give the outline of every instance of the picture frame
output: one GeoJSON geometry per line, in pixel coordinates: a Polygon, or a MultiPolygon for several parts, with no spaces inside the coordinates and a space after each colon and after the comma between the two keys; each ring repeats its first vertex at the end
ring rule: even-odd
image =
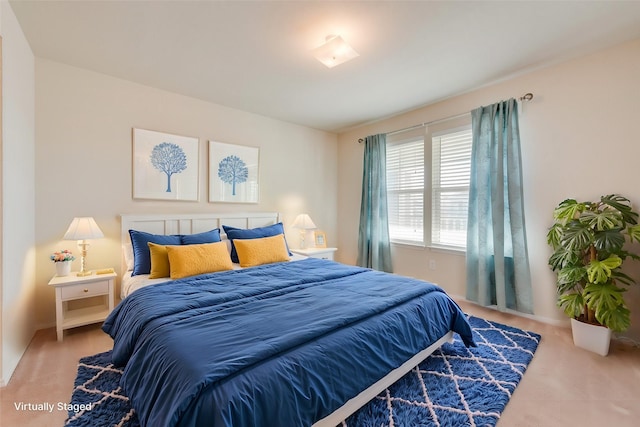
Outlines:
{"type": "Polygon", "coordinates": [[[144,129],[132,128],[132,199],[172,200],[181,201],[199,201],[199,138],[178,135],[144,129]]]}
{"type": "Polygon", "coordinates": [[[232,203],[259,203],[259,148],[255,147],[232,144],[209,140],[209,202],[215,203],[219,202],[232,203]]]}
{"type": "Polygon", "coordinates": [[[320,230],[316,230],[315,232],[314,230],[314,237],[315,247],[318,248],[326,248],[327,246],[326,232],[320,230]]]}

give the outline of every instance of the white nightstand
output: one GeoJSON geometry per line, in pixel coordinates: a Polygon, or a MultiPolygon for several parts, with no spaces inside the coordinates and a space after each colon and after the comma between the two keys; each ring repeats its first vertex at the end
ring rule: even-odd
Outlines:
{"type": "Polygon", "coordinates": [[[314,258],[333,260],[334,258],[334,254],[337,250],[337,248],[317,248],[313,248],[297,249],[290,249],[291,252],[296,254],[303,255],[314,258]]]}
{"type": "Polygon", "coordinates": [[[56,276],[51,279],[48,284],[55,287],[56,297],[56,328],[58,341],[63,341],[63,330],[103,321],[114,308],[114,293],[116,273],[94,274],[80,277],[73,272],[67,276],[56,276]],[[68,310],[68,301],[84,299],[97,296],[103,296],[105,300],[103,304],[84,308],[68,310]]]}

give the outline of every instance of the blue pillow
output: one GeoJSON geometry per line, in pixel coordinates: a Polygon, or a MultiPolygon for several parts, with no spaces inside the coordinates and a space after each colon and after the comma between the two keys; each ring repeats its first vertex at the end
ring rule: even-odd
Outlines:
{"type": "MultiPolygon", "coordinates": [[[[274,235],[284,234],[283,224],[281,222],[276,224],[264,227],[249,229],[243,229],[224,225],[222,226],[228,238],[231,242],[231,258],[234,263],[238,263],[239,261],[235,246],[233,243],[233,239],[252,239],[276,236],[274,235]]],[[[287,250],[290,256],[292,255],[287,244],[287,250]]],[[[286,243],[286,237],[285,239],[285,245],[286,243]]]]}
{"type": "Polygon", "coordinates": [[[130,237],[133,249],[134,259],[134,267],[131,275],[150,274],[151,266],[150,253],[148,245],[149,242],[164,245],[181,245],[181,235],[157,235],[135,230],[129,230],[130,237]]]}
{"type": "Polygon", "coordinates": [[[215,243],[221,241],[220,229],[218,228],[205,232],[188,235],[180,235],[181,243],[182,245],[201,244],[215,243]]]}

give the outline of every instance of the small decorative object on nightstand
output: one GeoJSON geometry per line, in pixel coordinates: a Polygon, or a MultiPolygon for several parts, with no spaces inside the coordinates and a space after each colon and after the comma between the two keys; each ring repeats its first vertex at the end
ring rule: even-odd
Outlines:
{"type": "Polygon", "coordinates": [[[58,252],[54,252],[49,258],[55,263],[56,271],[57,276],[66,276],[70,274],[72,261],[76,259],[70,251],[65,249],[58,252]]]}
{"type": "Polygon", "coordinates": [[[114,308],[114,293],[116,273],[110,268],[103,271],[112,271],[102,274],[95,274],[82,276],[74,275],[59,277],[53,277],[48,284],[55,287],[56,297],[56,321],[57,341],[63,341],[63,330],[103,321],[114,308]],[[97,296],[101,296],[105,299],[102,305],[76,309],[68,309],[68,301],[84,299],[97,296]]]}
{"type": "Polygon", "coordinates": [[[337,250],[337,248],[308,248],[304,249],[290,249],[291,252],[297,254],[315,258],[330,260],[334,260],[334,254],[337,250]]]}
{"type": "Polygon", "coordinates": [[[314,233],[315,248],[326,248],[327,246],[326,233],[323,231],[319,230],[315,230],[314,233]]]}

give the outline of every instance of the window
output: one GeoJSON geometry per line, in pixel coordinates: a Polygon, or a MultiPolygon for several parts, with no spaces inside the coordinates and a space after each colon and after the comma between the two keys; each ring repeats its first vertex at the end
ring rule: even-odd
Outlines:
{"type": "Polygon", "coordinates": [[[387,188],[390,240],[395,243],[446,248],[461,250],[466,249],[466,235],[471,156],[472,132],[468,120],[444,123],[426,130],[421,129],[419,135],[415,132],[387,142],[387,188]]]}
{"type": "Polygon", "coordinates": [[[389,216],[389,227],[390,237],[393,242],[424,245],[424,181],[425,173],[424,138],[420,137],[401,142],[387,143],[387,192],[389,216]]]}
{"type": "Polygon", "coordinates": [[[466,238],[468,201],[471,159],[472,132],[470,128],[462,130],[451,131],[432,136],[432,177],[431,200],[432,204],[431,229],[431,244],[435,246],[453,247],[462,249],[466,248],[466,238]]]}

